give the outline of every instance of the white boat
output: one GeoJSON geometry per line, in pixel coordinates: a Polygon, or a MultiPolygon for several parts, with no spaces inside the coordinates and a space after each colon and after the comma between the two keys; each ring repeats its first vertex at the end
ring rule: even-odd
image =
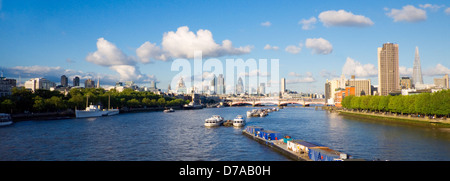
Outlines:
{"type": "Polygon", "coordinates": [[[80,118],[95,117],[108,116],[109,111],[105,110],[101,110],[99,105],[93,106],[95,105],[91,105],[84,110],[77,110],[75,111],[76,115],[76,118],[80,118]]]}
{"type": "Polygon", "coordinates": [[[223,124],[224,119],[222,119],[224,118],[218,115],[213,115],[212,117],[205,120],[205,125],[206,127],[219,126],[222,124],[223,124]]]}
{"type": "Polygon", "coordinates": [[[170,109],[166,109],[162,112],[166,113],[170,112],[174,112],[174,111],[171,107],[170,109]]]}
{"type": "Polygon", "coordinates": [[[2,113],[0,113],[0,126],[4,126],[11,125],[13,122],[11,117],[10,114],[2,113]]]}
{"type": "Polygon", "coordinates": [[[107,115],[110,116],[119,114],[119,109],[110,109],[106,110],[108,111],[107,115]]]}
{"type": "Polygon", "coordinates": [[[242,115],[238,115],[233,121],[233,126],[238,127],[244,126],[246,123],[246,122],[242,115]]]}

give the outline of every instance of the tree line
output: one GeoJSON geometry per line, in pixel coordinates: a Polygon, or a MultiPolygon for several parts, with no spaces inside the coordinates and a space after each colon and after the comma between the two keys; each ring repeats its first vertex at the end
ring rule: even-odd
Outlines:
{"type": "Polygon", "coordinates": [[[109,101],[111,108],[118,108],[127,107],[131,108],[150,107],[164,107],[181,106],[190,102],[189,100],[177,99],[170,97],[166,97],[162,95],[158,95],[151,92],[137,92],[132,89],[125,89],[121,92],[119,92],[114,89],[107,91],[102,88],[70,89],[67,95],[65,95],[58,91],[54,91],[39,89],[33,93],[32,91],[21,87],[20,88],[14,87],[11,95],[0,97],[0,113],[17,113],[40,112],[49,112],[64,111],[68,109],[85,109],[87,99],[89,104],[100,105],[107,109],[109,101]]]}
{"type": "Polygon", "coordinates": [[[358,97],[354,96],[347,96],[343,99],[341,103],[343,107],[348,109],[365,110],[381,112],[393,112],[393,113],[421,115],[427,116],[428,115],[445,116],[450,117],[450,90],[443,90],[438,92],[430,93],[423,93],[414,95],[378,96],[362,96],[358,97]]]}

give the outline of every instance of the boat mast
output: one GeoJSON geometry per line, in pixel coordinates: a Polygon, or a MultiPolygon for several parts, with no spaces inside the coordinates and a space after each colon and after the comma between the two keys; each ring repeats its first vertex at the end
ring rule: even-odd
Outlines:
{"type": "Polygon", "coordinates": [[[108,110],[110,110],[110,95],[109,93],[108,106],[108,110]]]}

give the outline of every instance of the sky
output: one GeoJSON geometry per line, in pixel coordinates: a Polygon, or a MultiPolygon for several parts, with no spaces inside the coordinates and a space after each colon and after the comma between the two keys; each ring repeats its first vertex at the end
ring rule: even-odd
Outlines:
{"type": "MultiPolygon", "coordinates": [[[[100,85],[113,85],[118,81],[134,81],[137,85],[150,86],[150,81],[156,81],[158,88],[167,89],[169,84],[174,87],[174,77],[180,74],[181,69],[171,71],[177,59],[185,59],[191,63],[191,72],[195,72],[193,60],[195,51],[202,51],[202,60],[218,59],[223,65],[225,73],[226,59],[261,60],[279,59],[279,78],[286,78],[287,89],[300,92],[323,93],[325,80],[337,78],[344,74],[348,79],[352,74],[361,79],[371,79],[372,85],[378,85],[377,48],[388,42],[399,44],[399,54],[400,76],[412,76],[415,48],[419,48],[424,83],[433,85],[433,79],[450,73],[450,2],[443,1],[352,1],[258,1],[254,0],[242,1],[227,0],[199,1],[149,1],[127,0],[104,1],[66,0],[0,0],[0,67],[5,77],[20,79],[22,83],[30,78],[41,77],[60,83],[60,76],[64,74],[69,77],[69,85],[75,76],[81,77],[81,82],[88,78],[100,79],[100,85]]],[[[270,74],[271,63],[267,72],[258,68],[260,75],[270,74]]],[[[203,78],[210,77],[210,74],[203,72],[203,78]]],[[[250,68],[247,75],[252,76],[250,68]]],[[[243,81],[252,81],[248,78],[243,81]]]]}

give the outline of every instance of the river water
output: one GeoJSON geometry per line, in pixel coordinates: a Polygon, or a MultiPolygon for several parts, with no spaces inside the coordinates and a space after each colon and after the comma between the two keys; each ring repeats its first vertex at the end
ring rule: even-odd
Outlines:
{"type": "MultiPolygon", "coordinates": [[[[245,116],[247,110],[255,109],[251,107],[228,107],[226,108],[212,108],[197,110],[177,110],[173,113],[151,112],[121,114],[116,116],[96,118],[17,122],[10,126],[0,128],[0,160],[98,160],[110,160],[189,161],[286,161],[288,158],[253,140],[244,136],[241,132],[243,128],[224,127],[208,128],[203,127],[204,120],[212,115],[217,114],[227,119],[233,119],[238,113],[245,116]]],[[[292,136],[295,139],[302,139],[317,144],[329,147],[357,158],[368,160],[391,160],[408,161],[413,160],[450,161],[450,129],[409,124],[401,124],[393,122],[382,122],[344,117],[338,114],[312,108],[296,107],[287,107],[262,118],[247,118],[247,125],[256,125],[292,136]]]]}

